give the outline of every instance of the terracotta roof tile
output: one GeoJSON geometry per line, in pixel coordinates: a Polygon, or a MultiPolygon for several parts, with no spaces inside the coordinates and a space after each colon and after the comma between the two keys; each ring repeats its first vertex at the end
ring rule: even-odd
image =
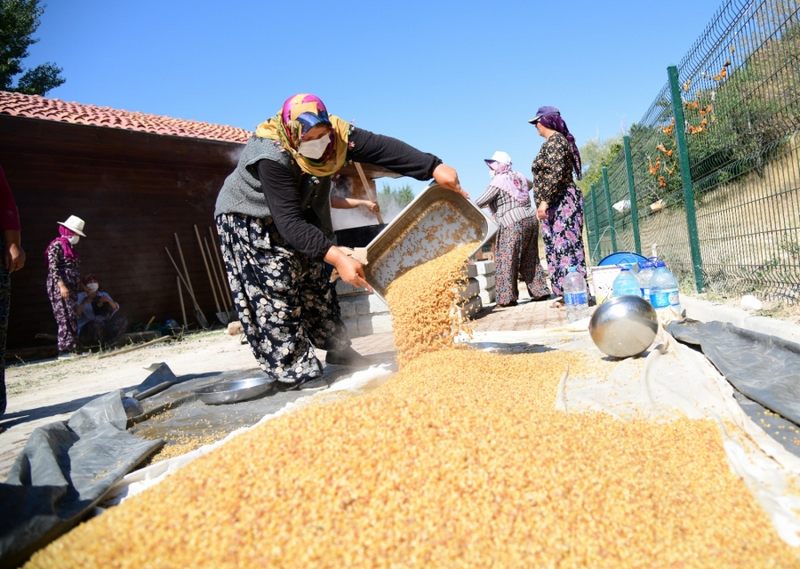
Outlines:
{"type": "Polygon", "coordinates": [[[251,135],[250,131],[236,127],[128,111],[106,107],[69,102],[32,95],[0,91],[0,114],[94,126],[122,129],[164,135],[242,143],[246,142],[251,135]]]}

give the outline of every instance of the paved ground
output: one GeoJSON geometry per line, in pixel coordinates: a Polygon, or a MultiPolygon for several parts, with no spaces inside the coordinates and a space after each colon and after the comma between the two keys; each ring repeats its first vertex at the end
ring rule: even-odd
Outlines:
{"type": "MultiPolygon", "coordinates": [[[[79,408],[91,399],[115,389],[130,389],[140,383],[151,373],[147,366],[164,361],[177,376],[212,374],[240,375],[249,372],[260,373],[248,346],[241,344],[238,337],[230,337],[220,331],[193,334],[178,342],[162,343],[125,353],[101,358],[95,355],[68,361],[50,361],[11,367],[7,370],[9,401],[7,412],[0,421],[0,480],[4,480],[14,460],[35,428],[54,421],[66,420],[79,408]]],[[[564,312],[549,301],[530,302],[524,292],[519,306],[504,308],[487,307],[475,317],[474,330],[527,330],[555,325],[564,321],[564,312]]],[[[360,352],[371,357],[375,362],[394,362],[394,336],[388,332],[354,339],[353,345],[360,352]]]]}

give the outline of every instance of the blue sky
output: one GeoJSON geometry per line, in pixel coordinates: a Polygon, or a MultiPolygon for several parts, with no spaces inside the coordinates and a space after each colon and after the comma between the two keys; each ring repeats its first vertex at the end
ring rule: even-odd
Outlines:
{"type": "MultiPolygon", "coordinates": [[[[527,175],[542,140],[526,121],[540,105],[557,105],[579,143],[615,136],[642,117],[667,79],[666,66],[678,63],[722,4],[720,0],[542,2],[538,0],[493,3],[405,0],[401,2],[337,1],[274,2],[267,0],[49,0],[36,35],[40,41],[30,48],[26,68],[50,60],[63,68],[66,83],[46,96],[64,100],[251,128],[275,112],[286,97],[297,92],[312,92],[323,98],[330,112],[374,132],[394,136],[437,155],[458,170],[463,186],[474,198],[482,193],[489,176],[482,160],[500,148],[510,153],[516,168],[527,175]]],[[[425,185],[404,177],[416,194],[425,185]]]]}

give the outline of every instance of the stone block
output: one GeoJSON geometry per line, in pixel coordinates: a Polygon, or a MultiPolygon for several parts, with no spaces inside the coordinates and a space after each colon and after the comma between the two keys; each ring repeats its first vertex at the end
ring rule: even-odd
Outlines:
{"type": "Polygon", "coordinates": [[[479,275],[495,274],[495,265],[494,261],[478,261],[473,263],[468,264],[468,276],[473,277],[479,275]]]}

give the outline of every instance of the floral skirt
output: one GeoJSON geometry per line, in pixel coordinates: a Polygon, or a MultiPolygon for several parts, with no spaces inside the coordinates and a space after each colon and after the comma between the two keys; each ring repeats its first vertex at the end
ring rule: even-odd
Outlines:
{"type": "Polygon", "coordinates": [[[538,220],[534,217],[530,217],[517,222],[512,227],[499,227],[495,248],[496,278],[496,285],[497,304],[502,306],[514,303],[518,300],[518,280],[523,280],[526,284],[530,297],[535,300],[548,297],[550,293],[544,271],[539,261],[538,241],[539,225],[538,220]]]}
{"type": "Polygon", "coordinates": [[[245,335],[262,370],[274,380],[289,384],[301,383],[321,375],[322,366],[315,354],[314,347],[327,350],[345,348],[351,344],[342,320],[335,290],[324,269],[324,261],[309,258],[295,251],[282,240],[271,218],[258,218],[232,213],[218,215],[216,221],[221,250],[233,298],[245,335]]]}
{"type": "Polygon", "coordinates": [[[586,278],[587,273],[582,235],[583,227],[583,197],[580,191],[574,187],[570,187],[558,204],[548,209],[548,215],[542,222],[542,232],[551,286],[554,295],[563,295],[562,284],[570,266],[576,266],[578,271],[586,278]]]}

